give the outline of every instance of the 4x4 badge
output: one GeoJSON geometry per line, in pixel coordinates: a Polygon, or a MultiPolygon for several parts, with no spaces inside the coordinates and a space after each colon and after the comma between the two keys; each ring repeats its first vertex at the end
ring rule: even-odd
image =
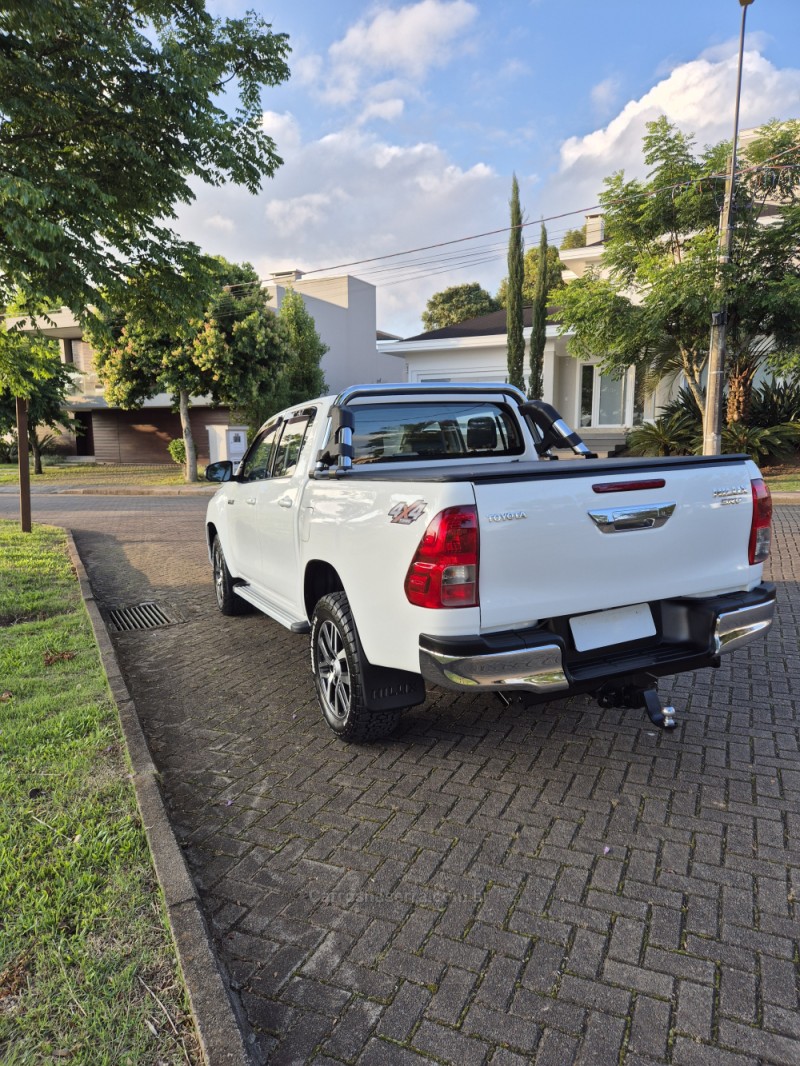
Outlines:
{"type": "Polygon", "coordinates": [[[393,524],[410,524],[420,518],[427,508],[427,502],[422,500],[418,500],[410,504],[401,502],[392,507],[388,513],[393,524]]]}

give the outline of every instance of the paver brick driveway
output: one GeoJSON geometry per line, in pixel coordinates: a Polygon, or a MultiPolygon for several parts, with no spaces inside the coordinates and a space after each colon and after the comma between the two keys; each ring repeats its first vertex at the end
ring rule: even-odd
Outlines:
{"type": "MultiPolygon", "coordinates": [[[[226,620],[216,610],[202,536],[203,502],[116,499],[68,515],[99,599],[108,608],[154,599],[183,619],[170,628],[116,637],[118,652],[163,780],[169,809],[201,893],[220,957],[241,997],[253,1058],[273,1063],[493,1063],[754,1066],[758,1063],[800,1064],[797,897],[800,890],[800,753],[798,749],[800,508],[777,508],[773,578],[779,582],[779,618],[765,644],[735,652],[721,668],[660,685],[678,708],[678,726],[670,735],[654,729],[642,712],[603,710],[582,697],[540,710],[503,709],[494,699],[437,693],[407,716],[397,738],[373,746],[345,747],[326,729],[312,695],[306,638],[294,636],[260,615],[226,620]]],[[[35,511],[35,520],[60,520],[35,511]]]]}

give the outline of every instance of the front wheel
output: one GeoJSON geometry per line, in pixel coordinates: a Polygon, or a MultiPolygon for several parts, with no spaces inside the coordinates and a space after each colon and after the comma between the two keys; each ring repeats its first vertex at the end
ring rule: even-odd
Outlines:
{"type": "Polygon", "coordinates": [[[399,721],[400,711],[371,711],[366,705],[364,697],[364,678],[363,655],[345,592],[335,592],[320,598],[313,615],[311,630],[311,654],[312,670],[318,699],[327,724],[342,739],[349,742],[364,742],[382,739],[393,731],[399,721]]]}
{"type": "Polygon", "coordinates": [[[250,605],[235,593],[233,581],[225,560],[219,537],[217,534],[213,542],[211,554],[212,558],[213,578],[217,604],[220,611],[225,615],[231,616],[244,614],[249,611],[250,605]]]}

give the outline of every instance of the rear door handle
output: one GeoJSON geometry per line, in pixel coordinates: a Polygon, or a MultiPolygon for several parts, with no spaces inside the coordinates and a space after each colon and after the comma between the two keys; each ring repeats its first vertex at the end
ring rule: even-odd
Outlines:
{"type": "Polygon", "coordinates": [[[279,505],[284,508],[291,508],[293,504],[291,497],[284,497],[277,501],[279,505]]]}
{"type": "Polygon", "coordinates": [[[636,505],[616,507],[589,511],[588,514],[602,533],[609,533],[656,528],[663,526],[673,513],[677,503],[670,502],[652,505],[636,505]]]}
{"type": "Polygon", "coordinates": [[[249,505],[254,506],[256,503],[256,498],[247,498],[245,502],[249,505]]]}

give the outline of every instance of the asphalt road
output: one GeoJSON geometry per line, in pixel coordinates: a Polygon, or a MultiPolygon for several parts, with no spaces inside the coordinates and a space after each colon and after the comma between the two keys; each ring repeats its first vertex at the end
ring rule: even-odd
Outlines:
{"type": "MultiPolygon", "coordinates": [[[[745,1066],[800,1063],[797,900],[800,893],[800,656],[800,507],[777,507],[772,577],[779,585],[778,619],[766,641],[728,656],[721,669],[664,680],[660,688],[678,708],[678,727],[670,734],[654,729],[642,712],[602,710],[583,696],[534,711],[504,709],[492,698],[436,693],[406,716],[397,737],[378,745],[346,747],[322,723],[309,676],[306,641],[259,615],[227,620],[216,612],[202,534],[203,498],[33,496],[34,520],[72,528],[101,606],[107,609],[155,600],[175,624],[115,637],[117,651],[162,779],[170,814],[201,894],[219,956],[238,990],[253,1058],[272,1063],[442,1063],[745,1066]]],[[[1,493],[0,517],[16,516],[17,499],[1,493]]]]}

